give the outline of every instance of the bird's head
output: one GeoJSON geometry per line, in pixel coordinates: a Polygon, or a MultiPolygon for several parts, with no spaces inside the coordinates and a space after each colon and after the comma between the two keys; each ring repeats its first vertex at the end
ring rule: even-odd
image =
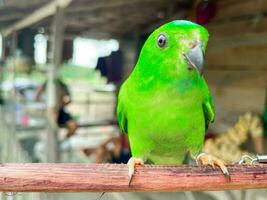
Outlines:
{"type": "Polygon", "coordinates": [[[176,20],[163,25],[154,31],[147,39],[141,51],[138,61],[138,65],[139,69],[146,78],[151,77],[162,79],[162,81],[188,79],[200,78],[204,72],[204,57],[209,35],[207,30],[203,27],[195,23],[183,20],[176,20]]]}

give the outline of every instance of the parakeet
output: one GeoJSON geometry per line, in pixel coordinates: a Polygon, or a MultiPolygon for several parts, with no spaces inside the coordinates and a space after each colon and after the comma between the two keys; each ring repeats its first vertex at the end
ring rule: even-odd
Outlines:
{"type": "Polygon", "coordinates": [[[139,56],[137,63],[127,80],[121,86],[118,98],[117,112],[118,122],[122,132],[128,134],[132,156],[128,163],[129,169],[129,182],[131,181],[134,171],[135,164],[142,164],[146,162],[157,164],[179,165],[183,162],[187,154],[190,153],[192,157],[206,165],[217,165],[222,169],[223,173],[229,175],[227,170],[222,161],[210,155],[205,154],[201,152],[203,146],[205,130],[214,119],[214,108],[210,91],[203,76],[204,70],[204,55],[208,41],[209,34],[205,28],[192,22],[184,20],[175,20],[161,26],[153,32],[150,35],[144,44],[139,56]]]}

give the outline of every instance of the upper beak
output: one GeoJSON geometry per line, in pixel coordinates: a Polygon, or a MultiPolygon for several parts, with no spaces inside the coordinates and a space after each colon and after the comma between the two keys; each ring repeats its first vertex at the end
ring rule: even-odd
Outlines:
{"type": "Polygon", "coordinates": [[[204,72],[204,66],[205,62],[204,57],[204,52],[202,50],[202,44],[201,42],[195,45],[195,46],[191,48],[187,54],[184,54],[184,56],[188,64],[198,70],[199,74],[202,76],[204,72]]]}

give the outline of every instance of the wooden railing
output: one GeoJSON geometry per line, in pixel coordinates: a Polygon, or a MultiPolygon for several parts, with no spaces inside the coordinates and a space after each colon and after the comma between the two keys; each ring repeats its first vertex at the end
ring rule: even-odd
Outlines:
{"type": "Polygon", "coordinates": [[[115,191],[119,192],[142,191],[157,191],[161,192],[174,191],[200,191],[223,190],[239,189],[260,188],[267,188],[267,165],[236,165],[228,166],[231,177],[230,183],[217,167],[215,170],[210,167],[181,165],[183,166],[157,166],[153,165],[137,166],[133,179],[130,186],[128,184],[128,170],[126,165],[122,164],[52,164],[30,163],[28,164],[1,164],[0,169],[0,191],[17,192],[111,192],[115,191]]]}

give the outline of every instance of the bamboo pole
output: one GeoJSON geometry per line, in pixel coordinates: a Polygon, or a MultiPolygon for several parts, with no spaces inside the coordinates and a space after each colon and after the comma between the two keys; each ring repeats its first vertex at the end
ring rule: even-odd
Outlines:
{"type": "MultiPolygon", "coordinates": [[[[1,41],[1,45],[0,49],[1,47],[0,67],[0,85],[2,85],[4,78],[4,70],[5,54],[5,42],[6,42],[4,37],[1,35],[0,34],[1,39],[0,37],[1,41]]],[[[1,106],[4,102],[3,97],[3,92],[1,87],[0,90],[0,108],[1,106]]]]}
{"type": "Polygon", "coordinates": [[[214,169],[210,167],[196,166],[157,166],[153,165],[137,166],[131,185],[128,187],[128,172],[127,165],[121,164],[48,164],[34,163],[36,164],[2,164],[0,167],[0,191],[11,192],[101,192],[131,192],[135,191],[142,192],[151,192],[156,191],[160,192],[183,191],[201,191],[224,190],[240,189],[259,188],[267,188],[267,165],[265,164],[251,166],[247,165],[235,165],[227,166],[231,175],[231,183],[226,179],[218,168],[214,169]]]}
{"type": "Polygon", "coordinates": [[[64,34],[64,8],[59,8],[59,6],[56,10],[52,27],[53,37],[51,42],[52,52],[53,58],[52,56],[51,65],[48,73],[47,88],[47,110],[48,126],[49,128],[47,138],[47,162],[60,162],[60,157],[58,139],[58,129],[57,120],[59,107],[58,102],[58,87],[55,81],[58,75],[57,72],[60,66],[62,59],[63,40],[64,34]]]}

